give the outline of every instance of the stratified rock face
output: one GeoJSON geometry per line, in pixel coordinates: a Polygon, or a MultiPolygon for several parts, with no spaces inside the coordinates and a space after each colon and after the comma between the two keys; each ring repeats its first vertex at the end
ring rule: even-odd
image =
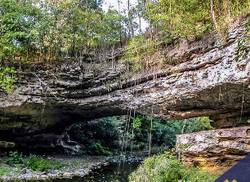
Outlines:
{"type": "Polygon", "coordinates": [[[168,49],[168,56],[174,60],[181,60],[180,64],[156,71],[141,72],[126,78],[126,65],[119,63],[114,64],[110,62],[105,63],[75,62],[66,62],[48,70],[26,71],[19,72],[19,78],[13,93],[9,95],[0,92],[0,138],[7,141],[24,142],[19,139],[25,137],[29,140],[35,139],[45,145],[50,142],[52,147],[58,144],[57,139],[66,127],[77,121],[89,120],[100,117],[126,114],[134,111],[139,114],[152,115],[166,119],[173,118],[179,119],[200,116],[211,116],[221,124],[217,127],[227,127],[233,125],[232,120],[236,121],[235,118],[241,118],[250,116],[250,51],[246,45],[242,46],[242,42],[245,38],[246,30],[244,23],[234,27],[230,30],[227,42],[223,45],[218,46],[215,41],[206,41],[202,40],[190,43],[178,49],[168,49]],[[52,133],[50,137],[43,133],[52,133]]]}
{"type": "Polygon", "coordinates": [[[246,154],[250,152],[250,126],[243,127],[239,127],[227,129],[222,129],[206,131],[199,132],[195,133],[178,135],[177,138],[177,150],[182,156],[184,161],[188,163],[195,164],[201,167],[216,166],[231,166],[235,162],[243,158],[246,154]]]}

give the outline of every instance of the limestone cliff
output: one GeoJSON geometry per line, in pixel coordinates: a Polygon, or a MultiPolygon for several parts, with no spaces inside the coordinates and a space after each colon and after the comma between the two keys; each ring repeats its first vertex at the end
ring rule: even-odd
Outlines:
{"type": "Polygon", "coordinates": [[[214,172],[226,169],[239,160],[244,158],[250,151],[250,129],[249,125],[244,127],[238,127],[226,129],[221,129],[208,131],[204,131],[190,134],[182,134],[177,137],[177,151],[181,153],[182,158],[186,163],[199,166],[211,171],[211,170],[215,170],[214,172]]]}
{"type": "Polygon", "coordinates": [[[55,147],[60,144],[65,129],[74,122],[89,120],[100,117],[125,114],[134,111],[139,114],[154,115],[154,117],[183,119],[198,116],[209,116],[214,120],[217,127],[226,127],[237,125],[237,121],[242,121],[250,115],[250,58],[249,43],[246,38],[246,29],[244,21],[230,28],[227,41],[221,45],[210,35],[198,41],[182,41],[175,46],[166,48],[168,58],[181,61],[176,66],[168,66],[156,71],[150,70],[132,74],[128,74],[126,64],[117,62],[89,62],[82,61],[74,62],[66,62],[59,64],[55,64],[46,69],[27,69],[19,70],[18,79],[13,93],[8,95],[0,91],[0,116],[1,120],[0,131],[0,139],[22,145],[23,141],[38,144],[42,147],[55,147]]]}

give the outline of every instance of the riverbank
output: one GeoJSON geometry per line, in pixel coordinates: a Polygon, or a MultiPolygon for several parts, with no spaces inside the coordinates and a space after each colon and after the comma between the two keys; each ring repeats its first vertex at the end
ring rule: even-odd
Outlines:
{"type": "Polygon", "coordinates": [[[45,171],[35,171],[26,167],[22,168],[24,167],[21,165],[12,165],[12,166],[5,164],[1,164],[1,168],[4,168],[6,174],[0,176],[0,181],[16,181],[43,180],[49,180],[54,179],[69,178],[76,177],[74,176],[82,177],[89,174],[89,173],[93,171],[109,164],[109,160],[111,160],[107,157],[101,156],[85,156],[80,158],[76,157],[46,157],[43,159],[47,160],[52,161],[52,164],[55,163],[55,165],[59,163],[62,165],[59,169],[52,169],[45,171]]]}
{"type": "Polygon", "coordinates": [[[21,165],[8,165],[2,162],[1,163],[1,170],[5,169],[5,174],[0,172],[0,181],[43,181],[63,179],[69,179],[77,177],[83,177],[87,176],[96,171],[109,165],[123,161],[130,162],[137,162],[142,160],[143,158],[138,157],[130,156],[123,157],[119,156],[108,157],[104,156],[94,156],[72,157],[64,157],[66,156],[61,157],[44,157],[44,159],[50,161],[56,165],[60,164],[61,167],[58,169],[52,169],[45,171],[35,171],[29,168],[25,167],[21,165]]]}

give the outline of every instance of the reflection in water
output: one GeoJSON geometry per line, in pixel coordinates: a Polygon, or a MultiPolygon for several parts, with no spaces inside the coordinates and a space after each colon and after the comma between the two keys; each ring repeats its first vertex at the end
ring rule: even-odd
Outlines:
{"type": "Polygon", "coordinates": [[[99,170],[94,172],[88,176],[87,176],[83,178],[78,178],[68,179],[56,180],[53,182],[128,182],[128,177],[130,173],[134,171],[138,167],[139,163],[123,163],[119,164],[115,164],[107,166],[99,170]]]}

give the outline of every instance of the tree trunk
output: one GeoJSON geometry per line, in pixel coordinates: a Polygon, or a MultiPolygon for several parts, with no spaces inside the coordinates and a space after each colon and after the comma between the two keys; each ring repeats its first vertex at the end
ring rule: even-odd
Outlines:
{"type": "Polygon", "coordinates": [[[215,14],[214,7],[214,0],[210,0],[210,12],[213,23],[214,26],[216,30],[218,30],[218,26],[215,14]]]}
{"type": "Polygon", "coordinates": [[[134,37],[134,31],[133,24],[133,20],[131,16],[130,8],[131,4],[130,6],[130,0],[127,0],[127,7],[128,15],[127,13],[129,24],[129,35],[130,37],[134,37]]]}

